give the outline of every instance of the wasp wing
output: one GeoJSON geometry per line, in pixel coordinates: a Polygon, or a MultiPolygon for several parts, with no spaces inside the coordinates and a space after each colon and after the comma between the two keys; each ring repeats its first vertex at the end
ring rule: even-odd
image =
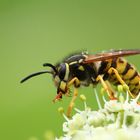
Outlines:
{"type": "Polygon", "coordinates": [[[98,61],[102,61],[115,58],[120,57],[132,55],[140,54],[140,49],[137,49],[133,50],[115,50],[108,52],[99,53],[94,55],[90,55],[82,62],[85,63],[90,63],[98,61]]]}

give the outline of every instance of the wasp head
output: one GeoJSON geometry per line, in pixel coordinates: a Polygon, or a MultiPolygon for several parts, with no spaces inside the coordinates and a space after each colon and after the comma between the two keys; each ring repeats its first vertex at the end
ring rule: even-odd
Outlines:
{"type": "Polygon", "coordinates": [[[66,63],[61,63],[57,65],[56,66],[56,71],[57,71],[54,75],[54,81],[55,85],[57,88],[57,95],[55,99],[53,100],[60,99],[62,98],[62,94],[64,94],[69,93],[69,89],[67,85],[67,84],[69,77],[69,65],[66,63]]]}
{"type": "Polygon", "coordinates": [[[40,75],[46,73],[48,73],[52,75],[54,79],[55,86],[57,87],[57,95],[55,99],[53,100],[57,100],[62,98],[62,94],[64,94],[68,92],[67,83],[67,82],[69,75],[69,65],[66,63],[62,63],[55,66],[49,63],[45,63],[44,65],[43,63],[43,66],[52,68],[51,69],[50,71],[47,70],[38,72],[31,74],[23,79],[21,80],[21,84],[22,83],[35,76],[40,75]]]}

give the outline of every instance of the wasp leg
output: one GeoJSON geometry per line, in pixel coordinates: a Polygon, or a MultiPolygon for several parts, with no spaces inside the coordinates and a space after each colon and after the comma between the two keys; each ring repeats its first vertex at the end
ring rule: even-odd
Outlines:
{"type": "Polygon", "coordinates": [[[116,77],[121,84],[126,87],[127,90],[130,95],[130,96],[134,98],[133,94],[131,93],[128,86],[121,77],[118,72],[115,68],[111,67],[108,71],[109,75],[110,74],[114,73],[116,77]]]}
{"type": "Polygon", "coordinates": [[[110,89],[111,96],[116,98],[115,93],[115,92],[109,81],[106,80],[105,82],[108,87],[109,91],[110,89]]]}
{"type": "Polygon", "coordinates": [[[107,93],[110,98],[111,99],[115,99],[114,94],[112,94],[111,90],[104,80],[102,76],[100,74],[96,79],[96,81],[100,81],[103,87],[107,93]]]}
{"type": "Polygon", "coordinates": [[[77,88],[80,84],[80,83],[79,79],[75,77],[75,78],[72,79],[68,84],[68,88],[73,85],[74,85],[74,91],[72,99],[68,107],[67,114],[67,115],[69,118],[72,111],[72,109],[74,105],[74,103],[78,95],[78,89],[77,88]]]}

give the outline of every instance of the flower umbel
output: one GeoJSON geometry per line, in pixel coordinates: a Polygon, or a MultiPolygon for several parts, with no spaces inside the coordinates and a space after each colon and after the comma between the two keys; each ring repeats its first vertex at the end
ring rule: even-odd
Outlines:
{"type": "Polygon", "coordinates": [[[96,98],[99,108],[98,111],[91,110],[86,104],[86,99],[84,95],[81,95],[80,97],[84,103],[85,108],[83,111],[76,108],[75,107],[76,114],[70,119],[65,116],[64,112],[63,111],[63,115],[67,121],[63,123],[63,128],[64,136],[55,139],[58,140],[100,140],[140,140],[140,105],[137,103],[140,95],[140,93],[137,98],[133,99],[129,99],[129,95],[128,95],[127,91],[125,91],[126,93],[126,97],[125,97],[121,86],[118,87],[118,92],[117,94],[118,96],[116,100],[111,100],[107,101],[103,95],[104,107],[101,107],[100,101],[99,100],[98,95],[95,90],[95,94],[96,98]]]}

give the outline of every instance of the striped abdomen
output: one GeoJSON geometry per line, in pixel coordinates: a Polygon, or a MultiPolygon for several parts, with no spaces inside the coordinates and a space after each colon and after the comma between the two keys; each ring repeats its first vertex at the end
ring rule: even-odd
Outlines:
{"type": "Polygon", "coordinates": [[[126,59],[120,58],[116,58],[111,60],[101,62],[100,70],[101,72],[104,68],[104,71],[106,71],[104,77],[106,79],[111,83],[115,85],[121,84],[120,83],[117,79],[114,73],[113,73],[110,75],[109,75],[106,73],[109,69],[110,67],[114,67],[118,72],[121,77],[127,85],[128,85],[131,92],[134,96],[137,96],[139,94],[140,90],[140,76],[139,74],[134,67],[125,60],[126,59]]]}

